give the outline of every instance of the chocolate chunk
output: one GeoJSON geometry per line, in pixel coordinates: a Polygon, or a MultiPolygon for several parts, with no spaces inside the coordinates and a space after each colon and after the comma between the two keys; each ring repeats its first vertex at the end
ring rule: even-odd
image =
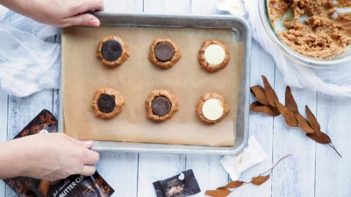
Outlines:
{"type": "Polygon", "coordinates": [[[163,116],[167,114],[171,111],[171,107],[172,105],[169,99],[163,96],[157,96],[159,97],[155,97],[152,102],[152,105],[151,105],[153,113],[158,116],[163,116]]]}
{"type": "Polygon", "coordinates": [[[115,99],[115,97],[111,95],[105,94],[101,94],[98,100],[98,103],[97,103],[99,111],[103,112],[104,113],[109,113],[113,111],[116,106],[115,99]]]}
{"type": "Polygon", "coordinates": [[[171,60],[174,54],[174,50],[173,46],[170,43],[164,42],[157,44],[156,46],[154,50],[155,50],[155,55],[158,60],[162,62],[165,62],[171,60]]]}
{"type": "Polygon", "coordinates": [[[104,59],[108,61],[116,61],[122,54],[123,50],[121,44],[115,40],[108,40],[102,44],[102,47],[101,52],[104,59]]]}

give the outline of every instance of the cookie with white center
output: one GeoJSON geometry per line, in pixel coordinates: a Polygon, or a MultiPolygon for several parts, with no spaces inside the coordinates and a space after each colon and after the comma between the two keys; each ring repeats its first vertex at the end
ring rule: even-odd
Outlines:
{"type": "Polygon", "coordinates": [[[97,51],[97,56],[101,61],[103,64],[109,67],[115,67],[120,65],[124,63],[129,57],[128,51],[128,47],[127,43],[117,36],[111,35],[112,36],[108,36],[101,40],[101,41],[98,46],[97,51]]]}
{"type": "Polygon", "coordinates": [[[95,115],[100,118],[105,119],[110,119],[114,117],[120,113],[125,102],[123,97],[121,93],[111,88],[101,88],[97,90],[93,99],[92,105],[95,115]]]}
{"type": "Polygon", "coordinates": [[[149,53],[149,61],[159,68],[166,69],[170,68],[176,64],[179,60],[181,58],[181,54],[179,49],[177,45],[172,40],[168,39],[155,39],[150,46],[149,53]]]}
{"type": "Polygon", "coordinates": [[[207,124],[215,124],[221,121],[229,112],[230,111],[229,106],[226,102],[223,96],[217,93],[207,93],[201,97],[196,106],[196,114],[199,119],[203,122],[207,124]]]}
{"type": "Polygon", "coordinates": [[[229,51],[225,45],[221,42],[217,40],[208,40],[204,42],[203,42],[202,46],[198,53],[198,60],[202,68],[211,73],[216,72],[225,68],[229,63],[230,59],[230,55],[229,51]]]}
{"type": "Polygon", "coordinates": [[[161,122],[171,118],[178,110],[179,105],[176,97],[168,91],[163,89],[157,89],[159,90],[154,90],[150,93],[145,102],[146,115],[149,119],[154,121],[161,122]]]}

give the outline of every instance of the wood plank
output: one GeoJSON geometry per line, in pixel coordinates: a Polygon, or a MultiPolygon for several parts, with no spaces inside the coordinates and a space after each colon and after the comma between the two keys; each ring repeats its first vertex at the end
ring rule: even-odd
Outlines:
{"type": "Polygon", "coordinates": [[[156,196],[152,183],[156,181],[165,179],[173,176],[185,170],[185,155],[171,154],[160,154],[144,153],[140,153],[139,160],[138,183],[138,196],[143,197],[149,197],[156,196]]]}
{"type": "MultiPolygon", "coordinates": [[[[5,142],[7,139],[7,123],[8,105],[8,95],[4,93],[4,92],[0,90],[0,128],[0,143],[5,142]]],[[[3,181],[0,181],[0,196],[3,196],[5,193],[5,185],[3,181]]]]}
{"type": "MultiPolygon", "coordinates": [[[[197,179],[202,192],[194,196],[203,196],[206,189],[210,189],[215,188],[228,182],[228,175],[222,167],[220,163],[221,156],[197,155],[186,155],[186,169],[193,169],[195,175],[197,179]]],[[[191,9],[191,14],[200,15],[209,15],[217,13],[215,7],[217,0],[192,0],[191,9]]]]}
{"type": "Polygon", "coordinates": [[[351,117],[349,114],[351,110],[351,102],[349,98],[339,98],[327,96],[319,94],[318,99],[317,117],[320,122],[322,130],[330,136],[334,144],[341,154],[342,154],[343,158],[339,158],[337,154],[328,146],[316,144],[316,171],[315,196],[351,196],[351,181],[350,177],[351,173],[351,155],[347,152],[351,150],[351,145],[350,141],[351,137],[350,127],[351,117]]]}
{"type": "Polygon", "coordinates": [[[191,5],[191,14],[198,15],[206,15],[219,14],[216,8],[217,3],[220,1],[216,0],[192,0],[191,5]]]}
{"type": "Polygon", "coordinates": [[[138,13],[142,12],[143,6],[143,0],[104,0],[104,11],[110,13],[114,13],[118,12],[121,13],[138,13]]]}
{"type": "Polygon", "coordinates": [[[191,1],[189,0],[177,0],[176,3],[168,0],[144,0],[144,12],[146,13],[150,13],[161,14],[159,13],[166,14],[190,14],[191,12],[191,1]]]}
{"type": "MultiPolygon", "coordinates": [[[[44,91],[25,98],[19,98],[10,96],[9,99],[8,123],[7,127],[8,129],[7,135],[7,139],[13,139],[14,136],[42,110],[45,109],[52,110],[52,101],[53,91],[44,91]]],[[[8,187],[6,187],[6,197],[12,196],[16,196],[12,190],[8,187]]]]}
{"type": "Polygon", "coordinates": [[[106,152],[104,153],[100,153],[100,161],[97,167],[98,171],[111,186],[115,189],[115,194],[112,196],[129,196],[127,197],[137,196],[137,188],[138,166],[138,154],[132,153],[122,153],[106,152]]]}
{"type": "MultiPolygon", "coordinates": [[[[273,133],[274,123],[273,118],[260,114],[250,112],[249,123],[249,130],[251,135],[255,136],[262,146],[268,156],[267,160],[261,164],[254,167],[242,174],[242,180],[250,180],[252,177],[257,175],[268,169],[272,166],[272,160],[273,154],[272,150],[273,144],[272,137],[273,139],[273,133]]],[[[251,77],[250,82],[251,86],[259,84],[263,85],[262,84],[261,79],[261,75],[265,75],[269,79],[274,86],[275,82],[275,66],[274,62],[270,56],[263,52],[263,49],[255,42],[253,42],[253,45],[251,57],[251,77]]],[[[259,187],[247,185],[233,192],[233,196],[250,196],[271,197],[271,180],[268,180],[266,183],[259,187]]],[[[250,103],[254,101],[254,97],[250,96],[250,103]]]]}
{"type": "MultiPolygon", "coordinates": [[[[155,196],[155,192],[152,183],[155,181],[164,179],[173,176],[181,171],[185,170],[185,155],[171,154],[153,154],[141,153],[139,157],[138,189],[138,196],[143,197],[155,196]]],[[[163,0],[144,0],[144,12],[149,13],[156,13],[179,14],[183,14],[190,13],[190,0],[180,0],[173,4],[169,3],[171,1],[163,0]]]]}
{"type": "MultiPolygon", "coordinates": [[[[314,188],[311,186],[314,184],[315,156],[315,142],[305,136],[304,132],[300,129],[296,128],[289,128],[281,116],[274,119],[273,152],[273,159],[274,163],[284,156],[292,153],[292,156],[277,167],[274,171],[272,178],[272,196],[314,196],[314,188]]],[[[309,106],[311,110],[315,112],[316,106],[316,93],[306,89],[300,89],[292,88],[292,92],[295,98],[301,114],[305,114],[304,111],[305,105],[309,106]]],[[[286,85],[282,76],[277,69],[275,88],[278,95],[282,103],[284,102],[285,89],[286,85]]]]}

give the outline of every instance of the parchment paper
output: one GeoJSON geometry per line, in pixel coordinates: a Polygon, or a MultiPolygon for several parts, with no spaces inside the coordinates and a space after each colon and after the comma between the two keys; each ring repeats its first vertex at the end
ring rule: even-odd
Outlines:
{"type": "Polygon", "coordinates": [[[233,146],[235,137],[236,117],[243,66],[243,44],[236,41],[235,33],[228,29],[154,28],[103,27],[99,28],[79,27],[73,27],[64,30],[62,38],[63,51],[62,55],[63,63],[63,82],[64,118],[65,132],[72,137],[86,140],[119,141],[153,143],[178,144],[218,146],[233,146]],[[146,118],[144,102],[151,90],[161,88],[167,89],[177,96],[180,105],[179,110],[172,119],[162,123],[154,123],[146,118]],[[230,50],[231,57],[230,64],[223,70],[213,74],[206,73],[200,66],[197,59],[197,54],[203,41],[209,39],[218,39],[223,41],[230,50]],[[210,126],[200,123],[195,114],[195,107],[198,100],[203,94],[213,91],[223,94],[230,106],[230,112],[227,117],[218,124],[210,126]],[[91,104],[95,91],[101,87],[113,87],[122,93],[126,102],[121,114],[110,120],[102,120],[95,117],[91,104]],[[122,65],[114,69],[107,69],[96,57],[97,45],[102,38],[109,35],[116,35],[128,42],[130,58],[122,65]],[[157,69],[147,59],[150,43],[156,38],[170,38],[180,47],[182,56],[180,60],[173,68],[166,70],[157,69]]]}

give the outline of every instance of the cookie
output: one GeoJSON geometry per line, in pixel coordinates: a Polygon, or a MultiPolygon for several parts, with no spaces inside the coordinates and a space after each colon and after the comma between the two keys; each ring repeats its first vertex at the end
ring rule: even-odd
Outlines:
{"type": "Polygon", "coordinates": [[[161,122],[166,120],[172,117],[178,110],[179,105],[178,102],[177,98],[168,91],[163,89],[157,89],[159,90],[154,90],[150,93],[145,102],[146,115],[149,119],[154,121],[161,122]]]}
{"type": "Polygon", "coordinates": [[[207,93],[201,97],[196,106],[196,114],[199,119],[203,122],[207,124],[215,124],[221,121],[229,112],[230,111],[229,106],[226,102],[223,96],[217,93],[207,93]]]}
{"type": "Polygon", "coordinates": [[[198,60],[202,68],[210,73],[219,71],[220,70],[225,68],[228,64],[230,60],[230,55],[229,51],[225,45],[221,42],[217,40],[208,40],[204,42],[203,42],[202,46],[198,53],[198,60]]]}
{"type": "Polygon", "coordinates": [[[106,37],[100,41],[97,51],[97,57],[100,59],[103,64],[109,67],[114,67],[118,66],[122,64],[129,58],[128,49],[127,43],[125,42],[120,38],[116,36],[111,35],[111,36],[106,37]]]}
{"type": "Polygon", "coordinates": [[[159,68],[166,69],[170,68],[176,64],[179,60],[181,57],[180,51],[178,47],[172,40],[168,39],[155,39],[150,46],[149,53],[149,61],[159,68]]]}
{"type": "Polygon", "coordinates": [[[93,99],[92,105],[95,115],[100,118],[105,119],[110,119],[114,117],[120,113],[125,102],[123,97],[121,93],[111,88],[101,88],[97,90],[93,99]]]}

